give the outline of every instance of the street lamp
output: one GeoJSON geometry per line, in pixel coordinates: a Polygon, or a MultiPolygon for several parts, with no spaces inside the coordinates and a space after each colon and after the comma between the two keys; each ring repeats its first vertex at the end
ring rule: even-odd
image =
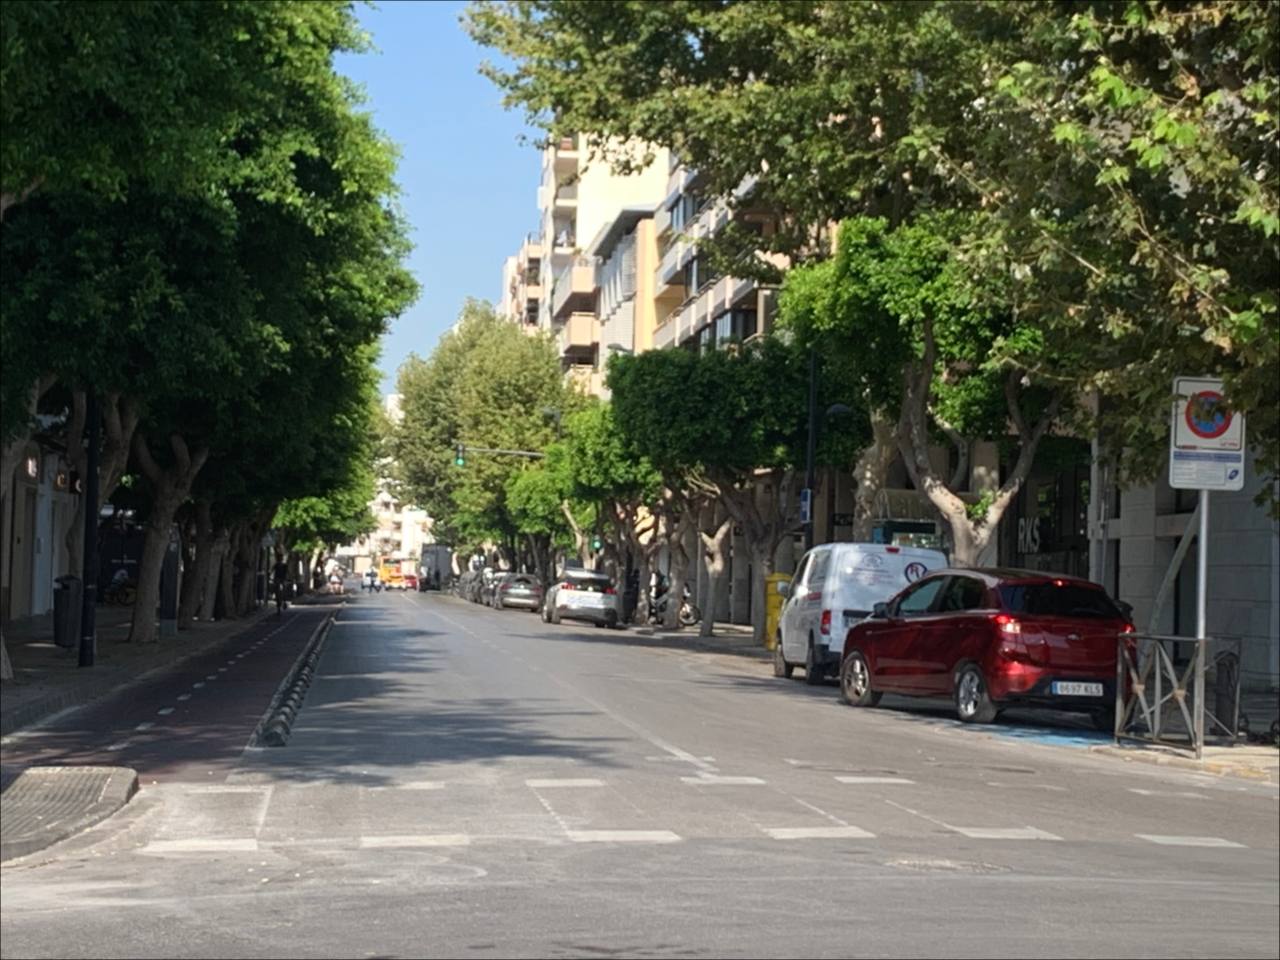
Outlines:
{"type": "MultiPolygon", "coordinates": [[[[801,513],[804,531],[804,550],[808,551],[813,545],[813,491],[816,483],[815,472],[815,456],[819,422],[817,407],[817,351],[811,347],[809,361],[808,431],[806,450],[806,485],[801,495],[801,513]]],[[[829,406],[824,413],[823,419],[851,413],[851,409],[845,404],[837,403],[829,406]]]]}

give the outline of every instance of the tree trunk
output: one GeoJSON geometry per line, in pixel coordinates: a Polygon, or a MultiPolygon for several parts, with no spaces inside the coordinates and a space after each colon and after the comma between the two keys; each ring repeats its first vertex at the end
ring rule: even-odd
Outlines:
{"type": "Polygon", "coordinates": [[[689,556],[685,541],[689,533],[696,529],[697,509],[693,504],[686,502],[678,521],[672,524],[668,545],[671,561],[666,607],[664,611],[663,623],[664,629],[680,629],[679,614],[683,601],[683,593],[689,567],[693,558],[689,556]]]}
{"type": "MultiPolygon", "coordinates": [[[[139,419],[139,406],[134,400],[112,393],[100,404],[103,419],[102,444],[99,459],[99,486],[97,511],[107,502],[118,487],[126,472],[132,441],[139,419]]],[[[82,440],[87,404],[85,392],[77,389],[72,396],[72,414],[68,425],[66,457],[71,468],[84,477],[87,470],[87,451],[82,440]]],[[[77,498],[74,518],[65,538],[69,561],[70,572],[79,576],[83,566],[84,500],[83,496],[77,498]]]]}
{"type": "Polygon", "coordinates": [[[763,645],[766,641],[766,576],[774,572],[777,542],[749,540],[748,547],[752,560],[751,581],[752,585],[751,604],[751,614],[754,642],[763,645]]]}
{"type": "Polygon", "coordinates": [[[170,435],[169,442],[175,458],[175,465],[162,470],[153,459],[145,435],[134,433],[134,452],[139,465],[152,484],[154,492],[151,512],[146,525],[143,552],[138,571],[138,584],[132,624],[128,642],[148,643],[157,641],[156,612],[159,596],[161,567],[169,544],[170,528],[178,508],[186,498],[196,477],[208,456],[208,448],[202,448],[192,455],[182,437],[175,433],[170,435]]]}
{"type": "Polygon", "coordinates": [[[229,535],[226,528],[221,528],[213,539],[202,592],[203,599],[199,613],[200,620],[210,621],[214,619],[224,559],[229,555],[229,535]]]}
{"type": "Polygon", "coordinates": [[[853,473],[856,484],[855,501],[855,519],[853,533],[855,541],[868,542],[872,539],[876,510],[876,501],[881,490],[886,486],[888,471],[898,453],[894,422],[880,413],[872,413],[871,420],[873,441],[861,454],[854,466],[853,473]]]}
{"type": "Polygon", "coordinates": [[[183,591],[179,610],[178,629],[186,629],[190,627],[207,586],[213,553],[213,526],[211,512],[211,505],[207,499],[200,499],[196,505],[195,542],[194,558],[190,570],[183,580],[183,591]]]}
{"type": "Polygon", "coordinates": [[[243,534],[238,545],[235,564],[237,573],[236,592],[236,610],[239,615],[244,615],[255,609],[255,591],[262,530],[260,522],[256,519],[246,523],[243,534]]]}
{"type": "Polygon", "coordinates": [[[699,532],[708,578],[707,596],[702,599],[703,615],[700,631],[701,636],[713,636],[715,618],[723,592],[725,571],[727,564],[727,554],[733,527],[733,518],[718,501],[707,508],[711,515],[711,530],[699,532]]]}
{"type": "Polygon", "coordinates": [[[219,584],[224,618],[229,619],[238,619],[239,615],[235,601],[235,559],[238,553],[240,541],[244,534],[244,527],[246,522],[242,521],[234,526],[227,536],[225,549],[222,554],[220,566],[221,570],[219,584]]]}

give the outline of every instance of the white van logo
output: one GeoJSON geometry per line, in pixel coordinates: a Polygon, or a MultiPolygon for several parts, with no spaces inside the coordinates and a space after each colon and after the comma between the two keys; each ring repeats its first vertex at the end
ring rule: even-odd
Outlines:
{"type": "Polygon", "coordinates": [[[883,562],[882,558],[878,555],[873,553],[866,553],[861,556],[861,564],[864,566],[877,568],[882,566],[883,562]]]}
{"type": "Polygon", "coordinates": [[[927,568],[923,563],[917,562],[912,562],[904,567],[904,576],[908,582],[914,582],[923,576],[928,572],[927,568]]]}

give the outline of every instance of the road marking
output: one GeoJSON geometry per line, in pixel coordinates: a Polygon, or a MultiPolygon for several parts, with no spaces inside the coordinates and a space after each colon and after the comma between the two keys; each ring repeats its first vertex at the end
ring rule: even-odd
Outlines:
{"type": "Polygon", "coordinates": [[[211,674],[206,676],[206,681],[212,681],[217,679],[217,674],[211,674]]]}
{"type": "Polygon", "coordinates": [[[465,846],[470,844],[470,837],[465,834],[437,834],[433,835],[405,835],[361,836],[360,847],[365,849],[384,848],[403,848],[453,846],[465,846]]]}
{"type": "Polygon", "coordinates": [[[199,681],[192,684],[192,687],[195,689],[203,688],[205,685],[205,681],[199,681]]]}
{"type": "Polygon", "coordinates": [[[188,839],[151,841],[141,849],[143,853],[198,852],[255,852],[258,848],[258,841],[253,838],[192,838],[188,839]]]}
{"type": "Polygon", "coordinates": [[[563,778],[559,779],[549,778],[535,779],[526,779],[526,786],[536,789],[553,788],[592,788],[605,786],[602,780],[591,778],[563,778]]]}
{"type": "Polygon", "coordinates": [[[192,695],[189,693],[185,693],[177,696],[176,699],[179,701],[185,701],[191,699],[192,695]]]}
{"type": "Polygon", "coordinates": [[[152,728],[157,724],[149,721],[147,722],[140,723],[135,726],[135,730],[140,731],[145,731],[152,728]]]}
{"type": "Polygon", "coordinates": [[[1164,845],[1200,847],[1237,848],[1244,848],[1243,844],[1216,837],[1135,834],[1135,836],[1153,843],[1164,845]]]}
{"type": "Polygon", "coordinates": [[[583,830],[577,831],[571,830],[567,832],[570,840],[581,843],[592,842],[679,843],[681,838],[673,832],[664,830],[583,830]]]}
{"type": "Polygon", "coordinates": [[[443,789],[445,783],[434,781],[411,781],[403,784],[395,785],[402,789],[417,790],[434,790],[443,789]]]}
{"type": "Polygon", "coordinates": [[[162,709],[157,710],[158,715],[166,716],[172,714],[176,708],[171,707],[161,708],[162,709]]]}
{"type": "Polygon", "coordinates": [[[220,673],[227,672],[228,667],[220,667],[216,670],[220,673]]]}
{"type": "Polygon", "coordinates": [[[864,839],[875,838],[873,834],[854,826],[832,827],[769,828],[763,828],[773,839],[782,840],[807,839],[864,839]]]}
{"type": "Polygon", "coordinates": [[[1030,783],[1021,783],[992,781],[987,783],[988,786],[999,788],[1008,788],[1035,789],[1058,792],[1066,792],[1067,788],[1061,786],[1044,784],[1030,783]]]}
{"type": "Polygon", "coordinates": [[[695,785],[763,785],[767,782],[759,777],[745,776],[728,776],[703,773],[696,776],[689,776],[681,777],[682,782],[695,785]]]}
{"type": "Polygon", "coordinates": [[[1128,788],[1129,791],[1142,796],[1163,796],[1189,798],[1206,800],[1211,798],[1205,795],[1189,791],[1175,791],[1151,790],[1140,788],[1128,788]]]}
{"type": "Polygon", "coordinates": [[[883,776],[836,776],[835,779],[841,783],[850,784],[914,784],[915,781],[907,778],[883,776]]]}
{"type": "Polygon", "coordinates": [[[129,746],[129,740],[114,743],[108,746],[106,749],[111,752],[117,752],[124,749],[129,746]]]}
{"type": "Polygon", "coordinates": [[[1011,828],[988,828],[949,826],[950,829],[972,839],[1007,840],[1047,840],[1058,841],[1062,838],[1053,834],[1031,827],[1011,828]]]}

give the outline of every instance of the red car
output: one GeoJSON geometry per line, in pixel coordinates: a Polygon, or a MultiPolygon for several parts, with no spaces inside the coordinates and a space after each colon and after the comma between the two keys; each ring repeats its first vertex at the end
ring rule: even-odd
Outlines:
{"type": "Polygon", "coordinates": [[[953,698],[961,721],[990,723],[1001,709],[1015,705],[1038,705],[1090,713],[1099,729],[1111,729],[1114,708],[1117,635],[1134,631],[1132,623],[1100,586],[1085,580],[1035,571],[992,569],[944,569],[913,583],[848,631],[840,671],[842,699],[854,706],[874,706],[884,693],[953,698]]]}

